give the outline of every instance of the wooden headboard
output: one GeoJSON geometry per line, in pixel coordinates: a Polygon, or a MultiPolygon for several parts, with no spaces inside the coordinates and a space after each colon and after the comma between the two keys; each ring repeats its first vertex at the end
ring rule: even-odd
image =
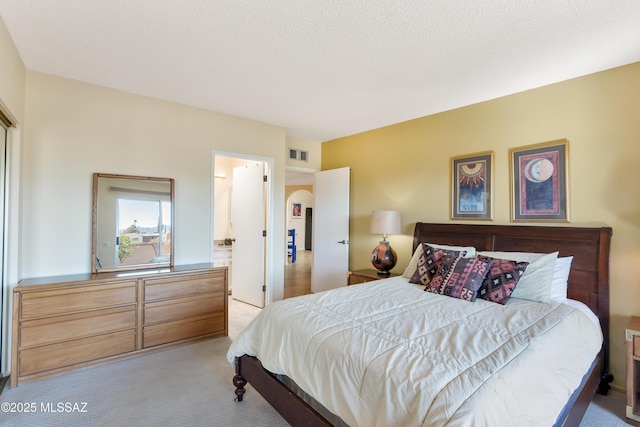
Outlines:
{"type": "Polygon", "coordinates": [[[612,229],[608,227],[599,228],[493,225],[441,224],[418,222],[415,227],[412,254],[419,243],[425,242],[461,246],[474,246],[477,250],[530,252],[547,253],[559,251],[559,257],[570,256],[574,257],[568,282],[568,298],[584,302],[599,318],[603,329],[605,356],[605,368],[608,372],[609,320],[609,254],[612,229]]]}

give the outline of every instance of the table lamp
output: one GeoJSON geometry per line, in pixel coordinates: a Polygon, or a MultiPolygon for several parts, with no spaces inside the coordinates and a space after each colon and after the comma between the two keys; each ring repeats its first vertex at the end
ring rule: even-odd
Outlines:
{"type": "Polygon", "coordinates": [[[387,240],[387,235],[394,234],[400,234],[401,228],[400,211],[376,210],[371,213],[370,234],[383,234],[383,239],[373,251],[371,257],[372,264],[378,271],[377,275],[386,277],[390,275],[389,271],[396,265],[397,257],[395,250],[391,248],[387,240]]]}

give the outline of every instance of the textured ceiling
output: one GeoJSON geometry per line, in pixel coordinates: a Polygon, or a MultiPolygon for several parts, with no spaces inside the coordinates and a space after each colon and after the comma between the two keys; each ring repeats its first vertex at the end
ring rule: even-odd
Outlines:
{"type": "Polygon", "coordinates": [[[639,61],[640,57],[640,0],[173,0],[0,0],[0,12],[25,65],[29,69],[269,123],[286,128],[289,135],[319,141],[328,140],[639,61]]]}

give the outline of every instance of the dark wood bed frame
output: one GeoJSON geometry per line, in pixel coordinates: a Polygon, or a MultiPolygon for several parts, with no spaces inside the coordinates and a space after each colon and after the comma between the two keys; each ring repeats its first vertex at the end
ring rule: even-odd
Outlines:
{"type": "MultiPolygon", "coordinates": [[[[479,250],[530,252],[546,253],[559,251],[559,256],[574,256],[568,283],[568,298],[584,302],[600,319],[604,337],[603,348],[584,377],[581,385],[573,394],[556,422],[555,426],[578,426],[596,391],[605,395],[613,378],[609,371],[609,254],[612,229],[607,227],[594,228],[574,227],[447,224],[416,223],[413,242],[413,250],[422,242],[464,246],[473,246],[479,250]]],[[[247,381],[293,426],[332,426],[330,422],[271,373],[263,368],[257,358],[246,355],[236,359],[236,374],[233,379],[237,400],[242,401],[247,381]]]]}

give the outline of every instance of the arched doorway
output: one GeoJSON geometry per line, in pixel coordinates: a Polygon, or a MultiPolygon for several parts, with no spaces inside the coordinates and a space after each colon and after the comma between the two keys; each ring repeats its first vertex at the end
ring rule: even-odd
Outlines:
{"type": "Polygon", "coordinates": [[[311,239],[312,235],[311,220],[314,200],[311,186],[288,187],[286,203],[286,231],[291,234],[287,238],[287,263],[285,267],[284,282],[284,298],[307,294],[311,292],[311,239]],[[293,243],[295,241],[295,247],[291,247],[293,243]]]}

